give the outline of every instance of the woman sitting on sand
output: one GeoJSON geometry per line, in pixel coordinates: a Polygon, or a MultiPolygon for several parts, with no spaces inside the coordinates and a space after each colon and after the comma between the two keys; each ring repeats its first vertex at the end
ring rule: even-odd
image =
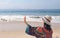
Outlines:
{"type": "Polygon", "coordinates": [[[26,15],[24,18],[24,22],[27,26],[26,31],[26,33],[29,35],[35,36],[37,38],[52,38],[52,30],[50,22],[51,22],[51,17],[49,16],[45,16],[43,19],[42,17],[43,27],[37,26],[39,27],[33,27],[29,24],[26,22],[26,15]]]}

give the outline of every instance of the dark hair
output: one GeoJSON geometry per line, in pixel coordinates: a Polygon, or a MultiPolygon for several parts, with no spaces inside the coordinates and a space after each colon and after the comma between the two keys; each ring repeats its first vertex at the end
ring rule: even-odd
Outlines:
{"type": "Polygon", "coordinates": [[[50,31],[51,30],[51,26],[45,23],[44,24],[45,29],[49,30],[50,31]]]}

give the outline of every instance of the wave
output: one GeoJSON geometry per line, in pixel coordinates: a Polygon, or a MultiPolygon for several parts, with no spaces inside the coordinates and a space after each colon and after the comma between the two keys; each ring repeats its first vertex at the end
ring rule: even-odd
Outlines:
{"type": "MultiPolygon", "coordinates": [[[[2,22],[7,21],[5,22],[14,21],[23,21],[25,19],[23,19],[25,15],[0,15],[0,22],[4,21],[2,22]]],[[[35,21],[39,22],[43,20],[41,18],[45,16],[34,16],[32,15],[28,16],[27,14],[26,19],[27,17],[27,21],[35,21]]],[[[60,16],[50,16],[52,17],[52,21],[50,22],[55,23],[60,23],[60,16]]]]}

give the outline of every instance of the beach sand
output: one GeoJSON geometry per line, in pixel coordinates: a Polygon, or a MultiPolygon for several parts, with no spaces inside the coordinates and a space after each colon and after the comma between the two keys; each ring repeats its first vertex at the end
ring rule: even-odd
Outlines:
{"type": "MultiPolygon", "coordinates": [[[[12,22],[0,22],[0,38],[36,38],[33,36],[28,35],[25,33],[26,25],[23,23],[25,22],[19,21],[20,22],[14,21],[12,22]]],[[[53,38],[60,38],[60,25],[59,27],[60,23],[54,23],[52,24],[53,34],[53,38]]],[[[31,26],[36,26],[40,25],[41,27],[41,23],[39,22],[29,22],[29,24],[33,25],[31,26]]]]}

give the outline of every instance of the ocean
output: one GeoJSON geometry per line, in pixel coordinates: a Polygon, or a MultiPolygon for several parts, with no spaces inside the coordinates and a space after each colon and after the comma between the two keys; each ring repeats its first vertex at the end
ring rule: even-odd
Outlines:
{"type": "Polygon", "coordinates": [[[60,14],[60,9],[49,9],[51,10],[47,9],[46,10],[42,9],[26,9],[14,10],[9,10],[5,9],[7,10],[0,10],[0,15],[35,15],[39,16],[46,15],[59,16],[60,14]]]}
{"type": "Polygon", "coordinates": [[[47,15],[48,15],[52,17],[52,22],[56,22],[54,23],[58,22],[59,24],[60,20],[60,9],[17,9],[19,10],[15,9],[7,9],[9,10],[6,9],[4,10],[0,10],[0,21],[8,21],[6,22],[13,21],[23,21],[23,17],[26,16],[28,21],[41,21],[41,18],[39,17],[43,17],[47,15]]]}

